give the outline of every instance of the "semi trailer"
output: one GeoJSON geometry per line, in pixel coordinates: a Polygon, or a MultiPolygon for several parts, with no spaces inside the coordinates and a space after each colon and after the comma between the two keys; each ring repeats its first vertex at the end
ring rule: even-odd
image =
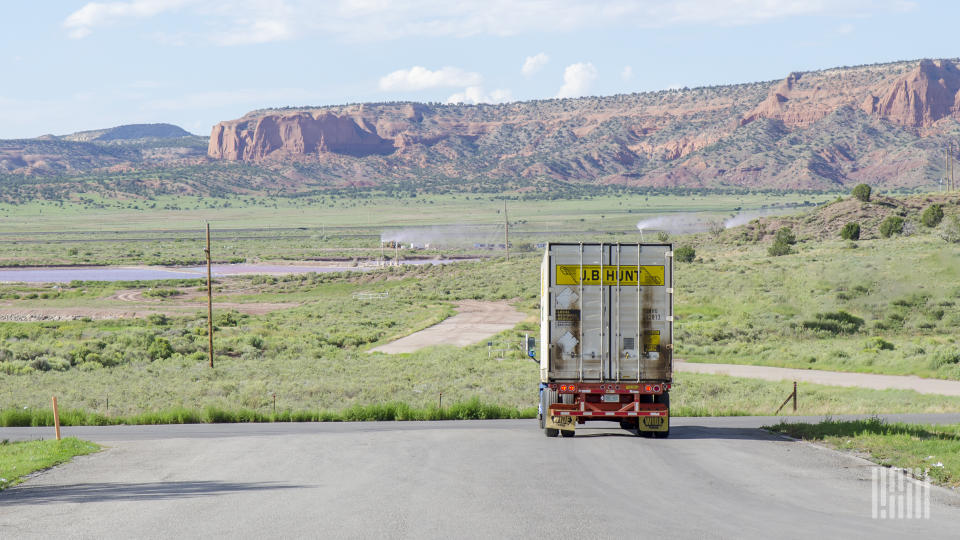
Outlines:
{"type": "Polygon", "coordinates": [[[541,269],[541,311],[539,413],[540,426],[548,437],[575,436],[577,425],[590,421],[612,421],[640,436],[669,437],[670,419],[669,397],[672,384],[673,328],[673,245],[668,243],[547,243],[541,269]]]}

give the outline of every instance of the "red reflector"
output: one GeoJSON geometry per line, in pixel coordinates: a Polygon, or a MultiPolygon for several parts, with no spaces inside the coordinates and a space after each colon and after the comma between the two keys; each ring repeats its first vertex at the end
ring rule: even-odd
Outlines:
{"type": "Polygon", "coordinates": [[[655,392],[659,392],[660,391],[660,387],[659,385],[655,385],[653,388],[654,393],[655,392]]]}

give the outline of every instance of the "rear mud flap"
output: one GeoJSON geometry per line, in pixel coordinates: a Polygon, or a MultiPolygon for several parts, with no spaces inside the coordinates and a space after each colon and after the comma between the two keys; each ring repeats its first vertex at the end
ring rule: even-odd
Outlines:
{"type": "Polygon", "coordinates": [[[544,418],[546,419],[545,426],[546,428],[570,431],[575,431],[576,423],[576,417],[572,416],[557,416],[549,415],[544,418]]]}
{"type": "Polygon", "coordinates": [[[669,430],[669,416],[664,415],[662,416],[645,416],[639,417],[638,428],[640,431],[659,432],[665,432],[669,430]]]}

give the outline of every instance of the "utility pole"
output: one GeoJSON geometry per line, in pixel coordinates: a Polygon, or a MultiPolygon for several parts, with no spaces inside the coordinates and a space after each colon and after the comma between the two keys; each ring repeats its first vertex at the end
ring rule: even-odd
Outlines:
{"type": "Polygon", "coordinates": [[[206,225],[206,247],[204,251],[206,256],[207,266],[208,309],[208,342],[209,364],[210,369],[214,367],[213,329],[212,312],[212,283],[211,260],[211,251],[210,226],[208,222],[206,225]]]}
{"type": "Polygon", "coordinates": [[[948,146],[945,152],[945,164],[944,179],[947,186],[948,193],[952,188],[949,175],[950,167],[950,154],[951,146],[948,142],[948,146]]]}
{"type": "Polygon", "coordinates": [[[508,262],[510,257],[509,254],[509,221],[507,213],[507,203],[504,199],[504,207],[505,229],[505,243],[506,259],[508,262]]]}

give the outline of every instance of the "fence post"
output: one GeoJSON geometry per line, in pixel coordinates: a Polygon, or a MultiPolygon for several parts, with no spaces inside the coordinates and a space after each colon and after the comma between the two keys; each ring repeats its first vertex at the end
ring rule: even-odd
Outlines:
{"type": "Polygon", "coordinates": [[[797,383],[798,382],[794,381],[793,386],[793,411],[796,412],[797,410],[797,383]]]}
{"type": "Polygon", "coordinates": [[[59,442],[61,439],[61,433],[59,417],[57,400],[56,396],[52,396],[52,403],[54,418],[54,424],[55,428],[56,438],[59,442]]]}

